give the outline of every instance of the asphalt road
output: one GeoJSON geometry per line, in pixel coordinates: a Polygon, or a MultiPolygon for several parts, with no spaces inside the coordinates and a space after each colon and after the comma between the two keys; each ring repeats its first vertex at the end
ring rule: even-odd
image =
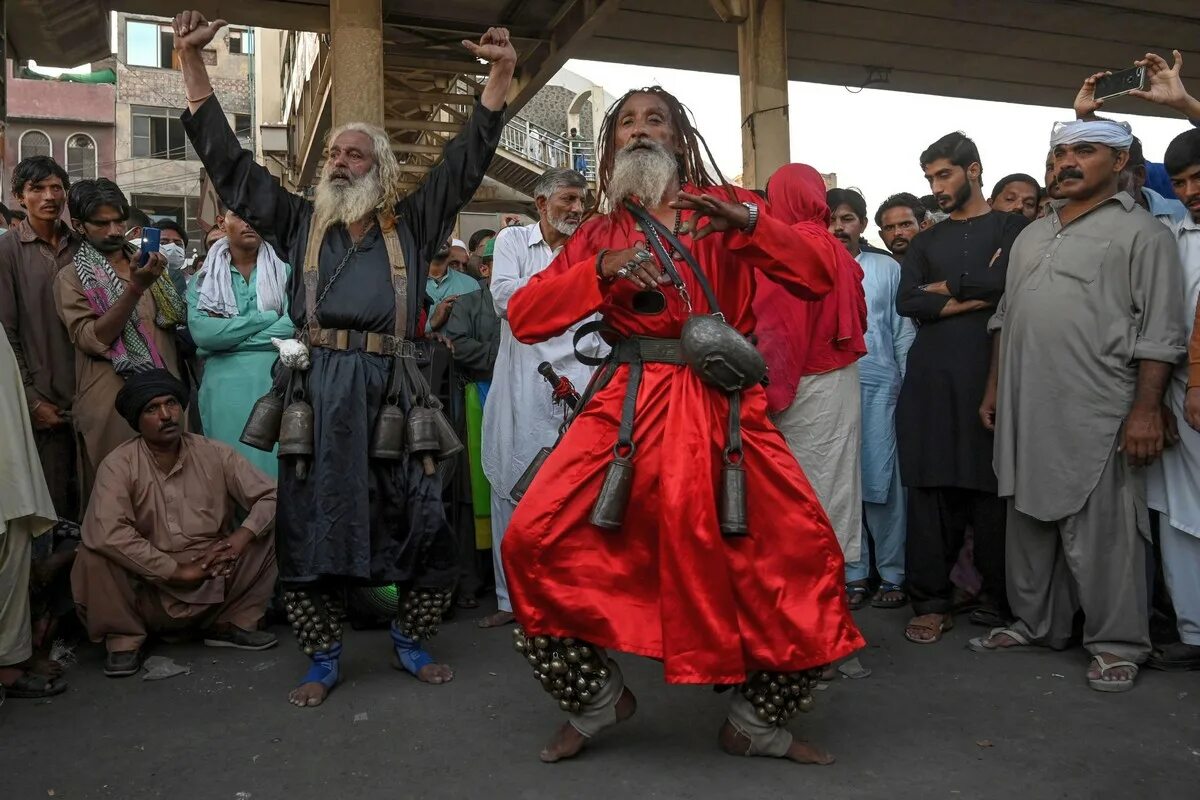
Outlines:
{"type": "Polygon", "coordinates": [[[104,679],[98,648],[88,647],[70,672],[71,691],[48,702],[9,699],[0,710],[0,799],[343,800],[426,798],[633,800],[640,798],[839,798],[905,800],[912,798],[1200,798],[1200,673],[1168,674],[1145,670],[1135,691],[1120,695],[1099,694],[1085,687],[1083,652],[975,655],[963,648],[968,637],[980,633],[964,622],[937,646],[909,645],[900,634],[907,612],[866,609],[857,616],[872,645],[861,656],[874,675],[862,680],[841,679],[819,694],[816,709],[793,725],[794,732],[830,748],[839,760],[828,768],[726,756],[714,744],[727,700],[704,687],[665,687],[657,663],[622,656],[627,682],[640,698],[637,717],[599,737],[577,760],[544,766],[535,755],[562,718],[511,648],[509,631],[476,629],[473,615],[445,625],[435,651],[458,670],[455,681],[439,688],[422,684],[389,668],[386,632],[350,632],[346,642],[345,681],[319,709],[294,709],[284,698],[306,664],[289,641],[261,654],[208,649],[196,644],[154,647],[153,652],[192,666],[192,673],[158,682],[104,679]]]}

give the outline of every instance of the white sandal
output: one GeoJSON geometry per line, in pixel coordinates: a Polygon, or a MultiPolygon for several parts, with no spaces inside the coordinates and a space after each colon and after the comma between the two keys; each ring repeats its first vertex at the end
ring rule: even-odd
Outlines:
{"type": "Polygon", "coordinates": [[[1140,668],[1138,664],[1127,660],[1118,660],[1107,663],[1101,655],[1094,655],[1092,659],[1100,669],[1100,678],[1088,678],[1088,684],[1091,689],[1098,691],[1115,693],[1129,691],[1133,686],[1140,668]],[[1119,668],[1131,668],[1134,675],[1130,678],[1119,680],[1108,680],[1104,677],[1107,672],[1119,668]]]}
{"type": "Polygon", "coordinates": [[[1009,627],[994,628],[985,636],[975,637],[969,640],[967,647],[973,652],[982,653],[992,653],[1008,651],[1029,652],[1031,643],[1021,634],[1009,627]],[[988,646],[986,643],[998,635],[1006,635],[1016,643],[1015,645],[1003,646],[998,645],[988,646]]]}

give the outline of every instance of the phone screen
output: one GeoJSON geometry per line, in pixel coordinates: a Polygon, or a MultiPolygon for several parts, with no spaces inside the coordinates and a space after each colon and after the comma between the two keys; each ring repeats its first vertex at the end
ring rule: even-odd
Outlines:
{"type": "Polygon", "coordinates": [[[1135,67],[1110,74],[1097,79],[1094,89],[1094,99],[1099,100],[1125,94],[1133,90],[1145,89],[1145,67],[1135,67]]]}
{"type": "Polygon", "coordinates": [[[147,262],[150,253],[158,252],[160,248],[161,234],[160,229],[152,227],[144,227],[142,230],[142,237],[139,260],[139,266],[144,266],[147,262]]]}

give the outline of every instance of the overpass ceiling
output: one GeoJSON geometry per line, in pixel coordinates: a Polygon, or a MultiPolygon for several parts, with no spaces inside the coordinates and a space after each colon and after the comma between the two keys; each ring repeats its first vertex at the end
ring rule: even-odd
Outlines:
{"type": "MultiPolygon", "coordinates": [[[[1193,0],[1144,0],[1135,3],[1110,0],[922,0],[915,3],[892,0],[787,0],[789,79],[859,88],[869,77],[871,66],[890,69],[889,81],[871,88],[1069,108],[1083,78],[1103,68],[1123,68],[1149,50],[1170,58],[1171,48],[1185,51],[1185,83],[1200,88],[1200,3],[1193,0]]],[[[708,0],[624,0],[616,13],[572,56],[577,58],[737,74],[738,68],[736,26],[721,22],[708,0]]],[[[1147,114],[1158,107],[1137,101],[1115,100],[1105,104],[1111,110],[1147,114]]]]}
{"type": "MultiPolygon", "coordinates": [[[[1194,0],[918,0],[787,0],[789,76],[792,80],[858,87],[868,80],[871,66],[891,70],[887,81],[871,88],[1062,107],[1069,105],[1083,77],[1101,68],[1123,67],[1148,49],[1167,55],[1175,47],[1185,51],[1200,40],[1200,4],[1194,0]]],[[[558,60],[553,56],[737,74],[737,26],[721,22],[710,0],[444,0],[383,0],[388,58],[402,64],[407,48],[427,50],[443,42],[446,56],[458,57],[458,40],[491,24],[509,25],[525,57],[537,63],[558,60]],[[620,6],[599,16],[599,21],[559,47],[553,33],[568,15],[586,8],[620,6]]],[[[190,0],[193,7],[240,24],[328,31],[328,0],[190,0]]],[[[108,0],[116,10],[161,12],[162,0],[108,0]]],[[[1184,75],[1192,87],[1200,85],[1200,52],[1193,50],[1184,75]]],[[[1157,107],[1117,100],[1109,108],[1147,113],[1157,107]]],[[[723,5],[736,6],[747,0],[723,0],[723,5]]]]}

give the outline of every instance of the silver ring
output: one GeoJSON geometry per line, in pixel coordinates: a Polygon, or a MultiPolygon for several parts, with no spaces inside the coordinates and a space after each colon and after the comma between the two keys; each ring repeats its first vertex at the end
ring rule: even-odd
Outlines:
{"type": "Polygon", "coordinates": [[[622,278],[626,277],[630,271],[627,266],[623,266],[616,272],[616,276],[622,278]]]}
{"type": "Polygon", "coordinates": [[[638,263],[643,263],[651,260],[652,256],[650,252],[645,250],[638,250],[633,259],[638,263]]]}

